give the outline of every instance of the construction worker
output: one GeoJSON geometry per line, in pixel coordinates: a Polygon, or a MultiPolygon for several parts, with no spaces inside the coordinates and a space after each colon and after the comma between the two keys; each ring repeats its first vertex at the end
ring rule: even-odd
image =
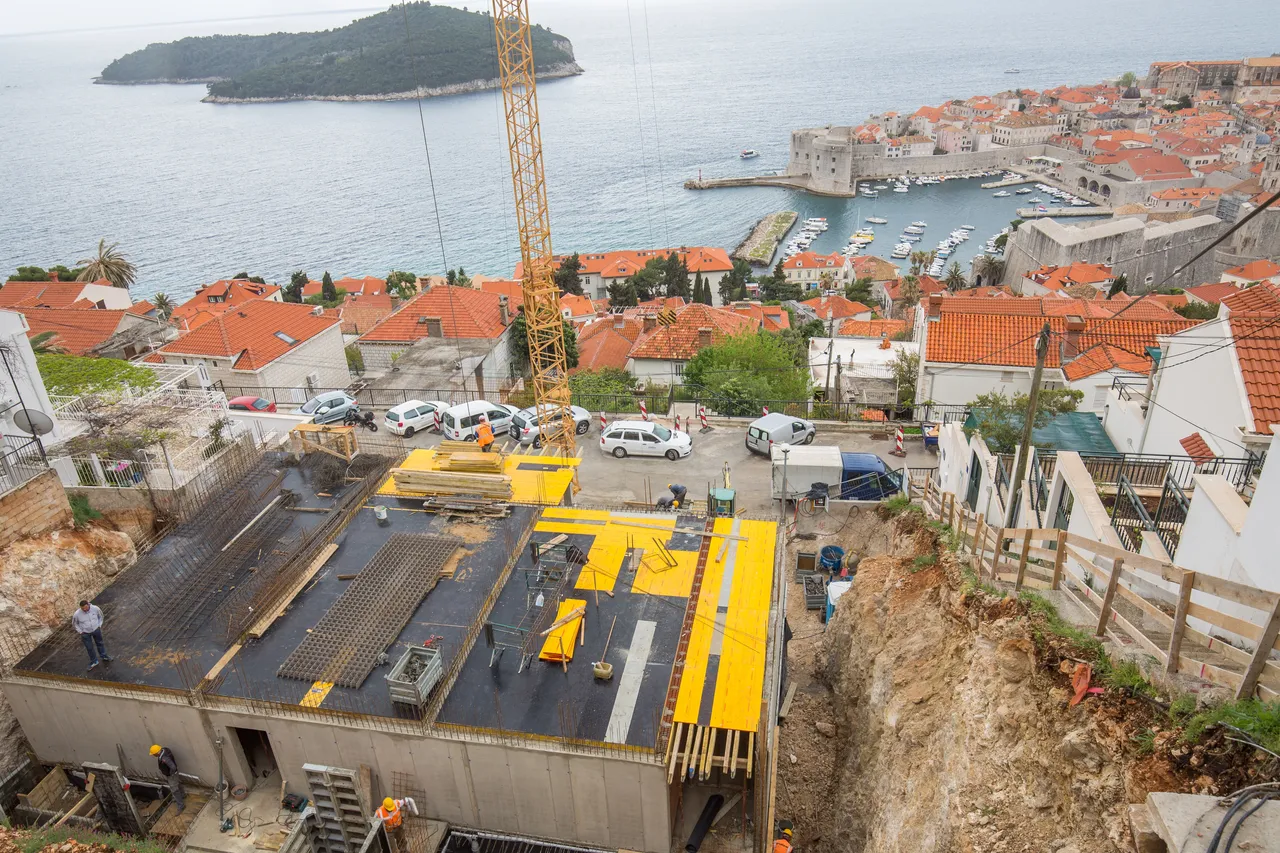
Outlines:
{"type": "Polygon", "coordinates": [[[793,826],[791,822],[787,820],[780,821],[779,835],[774,844],[773,849],[773,853],[791,853],[793,846],[792,840],[793,834],[793,826]]]}
{"type": "Polygon", "coordinates": [[[154,743],[150,749],[150,754],[157,758],[160,773],[164,776],[167,782],[177,809],[177,813],[181,813],[185,807],[185,793],[174,754],[171,749],[154,743]]]}
{"type": "Polygon", "coordinates": [[[483,452],[488,452],[490,447],[494,442],[494,435],[492,427],[489,423],[487,416],[481,415],[480,420],[476,427],[476,436],[477,442],[483,452]]]}
{"type": "Polygon", "coordinates": [[[386,796],[379,808],[375,813],[375,818],[380,819],[389,833],[394,834],[398,839],[402,837],[403,816],[406,809],[412,816],[417,816],[418,812],[414,799],[408,797],[398,800],[386,796]]]}
{"type": "Polygon", "coordinates": [[[658,509],[678,509],[684,505],[687,492],[687,488],[680,484],[668,484],[667,487],[672,493],[672,497],[661,496],[657,502],[658,509]]]}
{"type": "Polygon", "coordinates": [[[72,614],[72,624],[84,645],[89,657],[88,670],[92,670],[99,665],[99,657],[106,662],[112,661],[105,648],[102,632],[104,617],[100,608],[86,600],[80,600],[78,609],[72,614]]]}

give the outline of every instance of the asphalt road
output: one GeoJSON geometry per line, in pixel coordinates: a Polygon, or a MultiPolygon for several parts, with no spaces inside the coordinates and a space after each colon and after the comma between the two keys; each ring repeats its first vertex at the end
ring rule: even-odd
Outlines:
{"type": "MultiPolygon", "coordinates": [[[[577,439],[583,460],[579,470],[580,491],[575,501],[582,504],[602,503],[610,504],[659,498],[669,482],[687,486],[691,500],[705,499],[708,485],[719,486],[725,462],[730,465],[732,487],[737,491],[738,507],[752,514],[765,514],[777,511],[777,505],[770,497],[771,473],[769,459],[748,451],[745,445],[746,422],[739,424],[714,426],[709,432],[693,431],[693,450],[689,457],[673,462],[663,458],[630,457],[619,459],[600,451],[599,423],[594,423],[589,433],[577,439]]],[[[874,452],[891,468],[912,467],[937,467],[937,456],[923,450],[919,441],[905,443],[908,456],[905,460],[891,456],[892,440],[871,440],[867,434],[835,429],[825,430],[820,426],[814,445],[837,446],[848,452],[874,452]]],[[[440,436],[432,432],[416,434],[404,442],[410,447],[432,447],[439,443],[440,436]]]]}

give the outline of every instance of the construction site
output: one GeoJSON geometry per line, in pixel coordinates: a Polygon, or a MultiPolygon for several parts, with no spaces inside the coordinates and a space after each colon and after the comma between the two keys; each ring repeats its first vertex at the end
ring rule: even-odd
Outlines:
{"type": "Polygon", "coordinates": [[[775,521],[571,506],[577,458],[477,452],[474,444],[404,453],[391,443],[356,445],[351,427],[326,427],[295,434],[292,448],[269,453],[190,521],[180,525],[93,601],[105,611],[112,660],[86,674],[84,649],[68,624],[5,672],[3,689],[39,761],[58,767],[59,794],[99,805],[94,817],[114,831],[181,840],[189,850],[252,850],[253,823],[222,831],[244,809],[273,826],[283,798],[292,793],[319,812],[314,831],[356,851],[366,842],[370,817],[383,797],[413,797],[422,816],[442,825],[612,849],[667,851],[687,832],[711,793],[734,798],[736,822],[749,849],[748,821],[767,807],[770,703],[776,714],[779,620],[774,594],[780,555],[775,521]],[[177,813],[167,798],[137,796],[162,782],[147,751],[161,743],[175,753],[197,807],[177,813]],[[354,808],[326,812],[341,787],[354,808]]]}

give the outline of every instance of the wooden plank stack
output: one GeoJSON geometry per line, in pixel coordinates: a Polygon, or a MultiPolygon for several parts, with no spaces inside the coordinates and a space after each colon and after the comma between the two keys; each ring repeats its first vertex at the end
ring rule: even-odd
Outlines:
{"type": "Polygon", "coordinates": [[[461,495],[476,496],[493,500],[509,500],[512,496],[511,478],[504,474],[458,473],[439,470],[419,470],[395,468],[391,472],[398,491],[411,494],[456,496],[461,495]]]}

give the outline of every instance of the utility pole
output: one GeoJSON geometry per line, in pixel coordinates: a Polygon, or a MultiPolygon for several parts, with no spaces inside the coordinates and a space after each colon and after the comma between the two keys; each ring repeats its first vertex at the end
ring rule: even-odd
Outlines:
{"type": "Polygon", "coordinates": [[[833,334],[834,322],[834,311],[832,311],[832,315],[829,319],[828,328],[828,337],[829,341],[828,348],[828,359],[824,389],[824,394],[827,395],[827,399],[830,400],[830,391],[831,387],[830,383],[832,360],[834,345],[834,338],[833,334]]]}
{"type": "Polygon", "coordinates": [[[842,371],[841,356],[836,356],[836,373],[835,396],[835,401],[837,406],[842,403],[842,388],[841,379],[842,371]]]}
{"type": "Polygon", "coordinates": [[[1049,322],[1045,320],[1036,342],[1036,363],[1028,400],[1028,406],[1024,423],[1015,477],[1010,489],[1010,503],[1006,509],[1005,528],[1013,528],[1021,498],[1023,482],[1026,476],[1033,429],[1042,376],[1047,354],[1051,333],[1049,322]]]}

